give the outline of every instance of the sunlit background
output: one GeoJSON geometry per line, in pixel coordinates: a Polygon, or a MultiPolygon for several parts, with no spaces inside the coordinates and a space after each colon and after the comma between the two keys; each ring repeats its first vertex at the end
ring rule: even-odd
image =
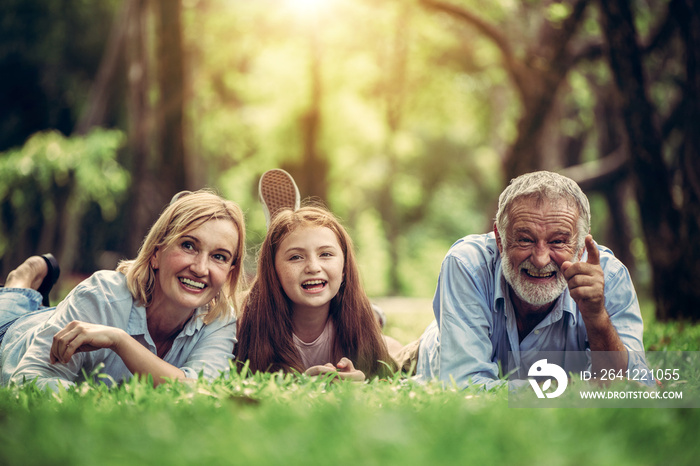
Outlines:
{"type": "MultiPolygon", "coordinates": [[[[80,276],[134,254],[148,226],[175,191],[211,186],[242,205],[249,225],[249,273],[254,272],[254,254],[266,231],[257,198],[257,180],[265,170],[280,166],[294,175],[304,198],[324,201],[343,221],[356,243],[366,286],[371,296],[401,295],[428,298],[433,294],[441,260],[452,243],[467,234],[490,230],[498,194],[512,176],[535,169],[563,170],[580,181],[593,203],[593,237],[612,248],[632,272],[641,295],[650,295],[653,274],[639,204],[626,129],[615,99],[614,75],[606,54],[606,27],[597,3],[452,0],[283,0],[87,1],[8,0],[2,4],[0,151],[0,196],[4,224],[0,236],[0,258],[4,273],[28,253],[55,250],[65,268],[80,276]]],[[[682,170],[682,149],[689,133],[674,115],[683,99],[687,44],[676,31],[684,16],[669,16],[666,1],[631,2],[654,120],[659,124],[659,140],[676,209],[693,205],[682,170]],[[670,39],[656,34],[668,23],[670,39]]]]}

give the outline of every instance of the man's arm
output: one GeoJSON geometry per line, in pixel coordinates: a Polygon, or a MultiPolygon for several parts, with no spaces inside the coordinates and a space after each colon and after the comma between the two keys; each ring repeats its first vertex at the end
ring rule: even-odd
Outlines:
{"type": "Polygon", "coordinates": [[[585,237],[585,245],[588,255],[586,262],[573,263],[568,261],[562,264],[562,270],[567,281],[571,297],[576,303],[581,313],[588,336],[589,343],[592,354],[592,363],[594,372],[604,369],[624,370],[628,368],[628,359],[627,350],[611,319],[605,304],[605,281],[604,272],[601,266],[599,251],[590,234],[585,237]]]}
{"type": "Polygon", "coordinates": [[[446,383],[455,382],[460,389],[467,386],[484,384],[487,389],[504,383],[499,380],[499,369],[497,363],[491,361],[493,347],[490,338],[493,318],[488,295],[485,289],[485,283],[490,277],[475,277],[458,257],[448,256],[443,263],[433,304],[434,310],[440,331],[439,370],[439,379],[446,383]]]}

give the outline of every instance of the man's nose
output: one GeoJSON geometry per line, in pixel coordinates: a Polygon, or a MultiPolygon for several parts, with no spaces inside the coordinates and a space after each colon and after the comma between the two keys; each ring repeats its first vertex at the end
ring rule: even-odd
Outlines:
{"type": "Polygon", "coordinates": [[[534,266],[538,268],[542,268],[548,265],[551,261],[549,248],[543,244],[538,244],[534,246],[531,256],[531,261],[534,266]]]}

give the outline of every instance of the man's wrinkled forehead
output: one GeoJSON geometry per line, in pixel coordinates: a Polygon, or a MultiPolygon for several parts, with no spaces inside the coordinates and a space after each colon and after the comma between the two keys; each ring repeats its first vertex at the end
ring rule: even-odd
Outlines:
{"type": "Polygon", "coordinates": [[[560,197],[552,198],[540,193],[535,194],[527,194],[514,198],[507,207],[507,213],[510,215],[517,208],[529,207],[537,209],[541,209],[547,207],[555,209],[570,210],[575,214],[577,219],[580,214],[576,200],[560,197]]]}

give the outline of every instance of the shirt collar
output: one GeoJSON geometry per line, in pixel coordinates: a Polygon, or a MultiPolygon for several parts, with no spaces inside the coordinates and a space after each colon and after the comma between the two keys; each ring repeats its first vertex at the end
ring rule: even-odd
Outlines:
{"type": "Polygon", "coordinates": [[[499,252],[495,264],[495,278],[496,276],[495,284],[493,310],[503,312],[505,308],[505,303],[506,293],[508,289],[508,286],[502,272],[501,261],[503,260],[499,252]]]}
{"type": "Polygon", "coordinates": [[[204,326],[204,317],[208,311],[208,305],[196,309],[192,316],[185,325],[183,329],[180,333],[177,338],[184,336],[192,336],[204,326]]]}
{"type": "MultiPolygon", "coordinates": [[[[147,335],[148,330],[145,307],[140,305],[134,305],[131,311],[127,327],[127,333],[132,336],[147,335]]],[[[192,316],[187,322],[182,330],[176,338],[183,336],[192,336],[204,326],[204,316],[208,311],[207,305],[196,309],[192,316]]]]}
{"type": "Polygon", "coordinates": [[[145,307],[134,303],[131,310],[126,331],[129,335],[134,336],[145,335],[148,333],[145,307]]]}

